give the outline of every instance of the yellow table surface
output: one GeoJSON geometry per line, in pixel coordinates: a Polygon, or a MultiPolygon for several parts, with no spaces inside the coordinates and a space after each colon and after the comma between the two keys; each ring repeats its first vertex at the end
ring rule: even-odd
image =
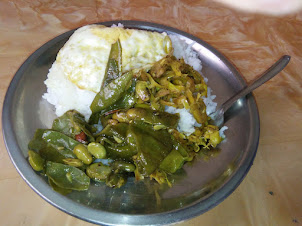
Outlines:
{"type": "MultiPolygon", "coordinates": [[[[42,1],[0,0],[0,100],[2,106],[6,90],[16,71],[27,57],[47,41],[68,30],[91,23],[113,20],[141,20],[163,24],[180,29],[204,40],[223,53],[238,69],[247,81],[251,81],[281,56],[287,54],[293,58],[284,71],[254,92],[259,109],[261,129],[259,148],[253,166],[240,186],[224,201],[216,207],[202,215],[179,224],[180,226],[198,225],[302,225],[302,13],[279,17],[267,16],[240,12],[211,1],[193,0],[123,0],[99,0],[42,1]]],[[[1,129],[0,152],[0,225],[92,225],[61,212],[38,196],[23,180],[14,167],[9,158],[4,143],[1,129]]]]}

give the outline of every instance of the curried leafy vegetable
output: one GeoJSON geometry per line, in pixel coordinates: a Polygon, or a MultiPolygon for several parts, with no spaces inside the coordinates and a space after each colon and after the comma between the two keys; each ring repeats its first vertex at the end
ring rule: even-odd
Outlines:
{"type": "Polygon", "coordinates": [[[178,60],[172,56],[168,56],[155,63],[149,71],[143,70],[121,74],[121,49],[120,42],[116,41],[112,46],[106,71],[105,81],[101,90],[95,97],[90,107],[92,114],[88,124],[85,120],[84,116],[72,109],[53,121],[52,129],[38,129],[28,146],[29,162],[33,169],[45,173],[48,177],[49,183],[55,191],[65,195],[74,190],[88,190],[91,179],[113,188],[119,188],[127,182],[127,178],[133,176],[138,180],[146,178],[155,179],[159,184],[166,183],[171,186],[169,176],[181,169],[186,162],[192,161],[198,152],[210,153],[222,140],[217,127],[209,124],[209,118],[206,113],[206,106],[202,100],[207,94],[207,86],[200,74],[182,60],[178,60]],[[179,109],[186,109],[196,120],[196,126],[193,133],[180,132],[178,129],[181,115],[165,112],[167,106],[179,109]],[[101,125],[102,131],[96,131],[101,125]],[[102,162],[105,158],[108,163],[102,162]]]}

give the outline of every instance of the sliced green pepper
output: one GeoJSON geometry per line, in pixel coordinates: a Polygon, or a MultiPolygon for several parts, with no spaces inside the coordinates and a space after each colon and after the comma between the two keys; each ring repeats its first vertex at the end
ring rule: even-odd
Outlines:
{"type": "Polygon", "coordinates": [[[138,123],[136,124],[130,124],[129,132],[135,140],[137,151],[138,152],[135,159],[135,163],[137,167],[139,174],[143,176],[148,176],[154,172],[158,168],[162,161],[171,151],[173,146],[171,138],[169,133],[165,130],[161,130],[153,131],[152,126],[145,123],[138,123]]]}
{"type": "MultiPolygon", "coordinates": [[[[76,145],[81,144],[81,143],[77,141],[62,133],[56,131],[50,130],[46,130],[43,132],[42,139],[44,140],[49,144],[50,144],[55,147],[55,148],[63,151],[65,149],[70,150],[70,154],[69,158],[75,157],[72,153],[73,150],[76,145]]],[[[67,150],[66,152],[66,156],[68,154],[67,150]]]]}
{"type": "Polygon", "coordinates": [[[114,136],[124,141],[126,138],[129,125],[130,124],[124,123],[119,123],[115,125],[108,125],[96,136],[100,136],[99,135],[108,137],[113,138],[114,136]]]}
{"type": "Polygon", "coordinates": [[[173,137],[175,136],[171,136],[171,138],[173,142],[173,149],[169,154],[161,163],[159,167],[160,169],[165,171],[167,173],[174,173],[181,168],[186,161],[191,161],[192,159],[185,148],[173,137]]]}
{"type": "Polygon", "coordinates": [[[162,125],[166,127],[172,128],[176,128],[178,124],[180,118],[178,114],[171,114],[166,112],[154,111],[150,109],[142,108],[132,108],[127,111],[127,115],[129,119],[141,120],[147,123],[154,125],[162,125]]]}
{"type": "Polygon", "coordinates": [[[111,45],[111,48],[109,57],[105,73],[104,86],[108,85],[111,81],[117,78],[121,75],[122,69],[122,49],[121,44],[119,38],[116,42],[111,45]]]}
{"type": "Polygon", "coordinates": [[[69,158],[69,154],[68,156],[63,155],[65,154],[55,148],[49,145],[46,146],[39,150],[39,153],[42,158],[48,161],[50,161],[60,163],[64,163],[63,159],[69,158]]]}
{"type": "Polygon", "coordinates": [[[79,133],[83,132],[87,135],[88,141],[89,142],[93,142],[94,138],[90,131],[89,131],[88,127],[91,127],[86,122],[84,116],[78,112],[74,110],[70,110],[60,117],[56,118],[53,122],[52,129],[56,131],[60,132],[74,139],[76,138],[76,135],[81,134],[79,133]]]}
{"type": "Polygon", "coordinates": [[[136,103],[137,99],[135,97],[134,92],[130,93],[129,90],[123,97],[113,104],[108,108],[103,111],[105,113],[109,111],[124,109],[126,110],[127,109],[131,108],[136,103]]]}
{"type": "Polygon", "coordinates": [[[72,192],[72,191],[73,190],[69,189],[62,188],[55,184],[52,179],[48,178],[48,182],[50,186],[51,186],[53,190],[63,195],[66,195],[72,192]]]}
{"type": "Polygon", "coordinates": [[[34,151],[30,150],[28,152],[29,157],[28,160],[30,164],[35,171],[39,171],[43,170],[45,161],[39,154],[34,151]]]}
{"type": "Polygon", "coordinates": [[[118,144],[108,145],[106,142],[105,145],[104,145],[107,151],[107,157],[111,159],[118,160],[132,161],[132,157],[137,154],[137,149],[132,146],[128,144],[120,145],[118,144]]]}
{"type": "Polygon", "coordinates": [[[67,159],[63,159],[64,164],[76,167],[81,167],[85,164],[79,159],[71,158],[65,158],[67,159]]]}
{"type": "Polygon", "coordinates": [[[184,157],[175,149],[173,149],[169,154],[161,163],[159,167],[161,169],[168,173],[174,173],[179,169],[181,168],[185,161],[185,157],[184,157]]]}
{"type": "Polygon", "coordinates": [[[46,174],[54,183],[55,184],[60,187],[66,189],[79,190],[77,191],[87,190],[89,187],[90,182],[90,178],[81,170],[75,167],[53,162],[48,161],[46,165],[46,174]]]}
{"type": "Polygon", "coordinates": [[[28,146],[30,150],[33,150],[39,153],[42,158],[46,160],[56,162],[63,163],[63,159],[66,158],[73,158],[77,157],[72,152],[74,146],[79,143],[71,138],[59,132],[53,131],[52,130],[38,129],[35,134],[33,139],[30,141],[28,146]]]}
{"type": "Polygon", "coordinates": [[[32,140],[30,141],[28,145],[28,149],[33,150],[37,152],[46,146],[47,146],[47,142],[43,139],[42,138],[44,131],[47,131],[44,129],[37,129],[32,140]]]}
{"type": "Polygon", "coordinates": [[[117,101],[125,94],[125,90],[127,90],[133,77],[133,73],[131,71],[123,75],[112,81],[99,92],[95,97],[90,107],[92,113],[96,113],[108,108],[111,105],[117,101]]]}
{"type": "Polygon", "coordinates": [[[174,143],[174,142],[171,136],[167,130],[167,129],[158,130],[154,130],[153,126],[150,124],[146,123],[142,121],[134,121],[129,125],[131,125],[137,128],[142,132],[141,136],[148,135],[154,137],[156,140],[164,144],[168,149],[172,150],[174,143]]]}
{"type": "Polygon", "coordinates": [[[130,87],[122,97],[114,103],[106,108],[96,113],[92,114],[89,120],[89,123],[92,124],[97,124],[101,122],[101,116],[106,113],[111,111],[120,110],[127,110],[132,107],[137,103],[137,99],[135,96],[135,85],[136,83],[134,79],[130,87]]]}

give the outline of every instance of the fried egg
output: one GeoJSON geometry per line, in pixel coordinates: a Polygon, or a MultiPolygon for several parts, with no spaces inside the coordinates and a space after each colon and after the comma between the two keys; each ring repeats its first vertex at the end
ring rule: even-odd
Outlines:
{"type": "Polygon", "coordinates": [[[170,38],[166,33],[161,33],[132,29],[127,29],[120,27],[107,27],[100,25],[88,25],[76,30],[74,33],[59,52],[55,62],[62,71],[65,77],[79,88],[85,90],[91,91],[95,93],[99,92],[103,82],[111,47],[111,45],[119,39],[122,47],[122,71],[123,73],[131,70],[148,69],[152,66],[152,64],[171,53],[172,45],[170,38]]]}

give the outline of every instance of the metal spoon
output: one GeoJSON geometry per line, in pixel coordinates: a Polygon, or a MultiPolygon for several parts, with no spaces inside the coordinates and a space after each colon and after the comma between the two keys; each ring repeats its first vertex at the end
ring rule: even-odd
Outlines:
{"type": "Polygon", "coordinates": [[[212,119],[212,123],[220,128],[224,123],[224,114],[236,101],[245,96],[272,78],[284,69],[289,62],[291,57],[287,55],[284,55],[274,64],[261,75],[261,76],[246,87],[237,93],[226,101],[214,112],[209,115],[212,119]]]}

